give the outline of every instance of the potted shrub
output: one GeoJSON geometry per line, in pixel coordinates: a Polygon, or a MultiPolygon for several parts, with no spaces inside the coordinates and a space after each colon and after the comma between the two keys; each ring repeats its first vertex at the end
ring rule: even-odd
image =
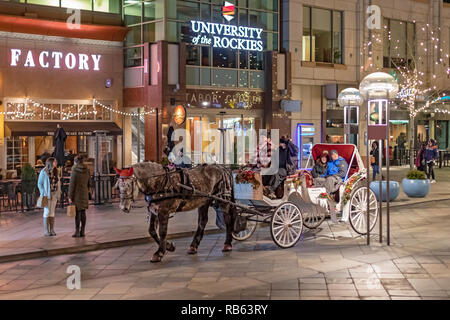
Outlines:
{"type": "Polygon", "coordinates": [[[27,208],[27,210],[31,210],[34,207],[35,193],[37,185],[37,175],[35,169],[28,163],[22,167],[21,172],[21,188],[23,206],[24,204],[27,208]]]}
{"type": "Polygon", "coordinates": [[[234,193],[236,199],[245,199],[262,200],[263,192],[263,187],[260,173],[252,170],[242,169],[237,172],[233,173],[234,179],[234,193]]]}
{"type": "Polygon", "coordinates": [[[430,182],[427,178],[424,172],[417,170],[412,170],[408,172],[407,176],[403,179],[402,184],[403,191],[410,197],[425,197],[429,193],[430,187],[430,182]]]}

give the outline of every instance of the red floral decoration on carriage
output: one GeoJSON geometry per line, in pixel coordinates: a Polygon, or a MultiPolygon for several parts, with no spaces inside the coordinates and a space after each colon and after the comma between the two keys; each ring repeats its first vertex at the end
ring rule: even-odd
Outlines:
{"type": "Polygon", "coordinates": [[[258,189],[261,183],[257,180],[256,176],[256,172],[252,170],[248,170],[242,169],[241,170],[240,169],[236,175],[235,180],[236,184],[251,184],[253,188],[254,189],[258,189]]]}

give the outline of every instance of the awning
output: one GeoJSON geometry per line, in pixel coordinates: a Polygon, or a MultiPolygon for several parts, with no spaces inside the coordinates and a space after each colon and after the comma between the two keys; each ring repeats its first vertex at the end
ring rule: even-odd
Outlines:
{"type": "Polygon", "coordinates": [[[113,122],[48,122],[26,121],[5,121],[5,125],[6,129],[5,136],[53,136],[58,124],[64,129],[69,136],[89,136],[94,135],[94,131],[107,131],[107,135],[122,135],[123,133],[122,129],[113,122]]]}
{"type": "Polygon", "coordinates": [[[52,36],[57,36],[73,38],[114,41],[120,42],[124,41],[129,28],[119,26],[99,25],[79,24],[78,28],[74,28],[68,23],[64,22],[15,16],[0,15],[0,30],[10,32],[34,34],[52,36]]]}

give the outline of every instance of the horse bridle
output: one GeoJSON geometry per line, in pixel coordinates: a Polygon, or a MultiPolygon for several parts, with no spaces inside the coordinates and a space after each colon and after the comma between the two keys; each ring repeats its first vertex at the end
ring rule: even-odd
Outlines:
{"type": "Polygon", "coordinates": [[[134,193],[136,182],[136,178],[133,176],[129,176],[131,177],[119,177],[118,181],[122,180],[123,181],[131,179],[132,186],[131,189],[131,195],[126,194],[128,193],[123,194],[121,191],[119,195],[121,201],[122,200],[132,200],[133,202],[135,201],[134,197],[134,193]]]}
{"type": "MultiPolygon", "coordinates": [[[[170,175],[174,173],[178,173],[178,171],[170,171],[170,169],[166,167],[163,167],[163,168],[165,172],[164,173],[150,176],[149,178],[153,178],[157,177],[164,176],[164,179],[160,185],[160,187],[157,191],[146,194],[147,198],[148,196],[152,197],[153,195],[161,193],[163,191],[170,189],[170,187],[174,188],[173,184],[171,182],[170,175]]],[[[118,179],[124,181],[129,179],[133,180],[132,181],[131,195],[125,194],[120,193],[120,199],[126,200],[130,200],[135,201],[134,196],[135,192],[134,191],[136,187],[136,177],[132,176],[128,177],[121,177],[118,179]]]]}

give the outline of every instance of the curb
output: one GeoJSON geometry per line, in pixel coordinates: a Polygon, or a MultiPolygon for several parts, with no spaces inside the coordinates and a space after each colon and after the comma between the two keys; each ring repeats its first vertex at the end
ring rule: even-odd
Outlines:
{"type": "MultiPolygon", "coordinates": [[[[72,254],[114,248],[135,245],[145,244],[154,242],[155,241],[150,236],[146,237],[130,239],[118,240],[101,243],[96,243],[84,245],[79,245],[65,248],[49,249],[44,249],[30,252],[0,256],[0,263],[12,262],[17,261],[24,260],[47,257],[66,254],[72,254]]],[[[174,239],[192,236],[195,234],[195,231],[190,231],[167,235],[167,239],[174,239]]],[[[219,228],[206,230],[204,232],[205,235],[218,234],[222,232],[219,228]]]]}
{"type": "MultiPolygon", "coordinates": [[[[406,207],[408,206],[419,205],[434,202],[450,201],[450,197],[447,198],[443,198],[426,200],[410,203],[394,203],[390,202],[390,208],[406,207]]],[[[387,203],[383,202],[383,208],[386,208],[385,204],[387,203]]]]}

